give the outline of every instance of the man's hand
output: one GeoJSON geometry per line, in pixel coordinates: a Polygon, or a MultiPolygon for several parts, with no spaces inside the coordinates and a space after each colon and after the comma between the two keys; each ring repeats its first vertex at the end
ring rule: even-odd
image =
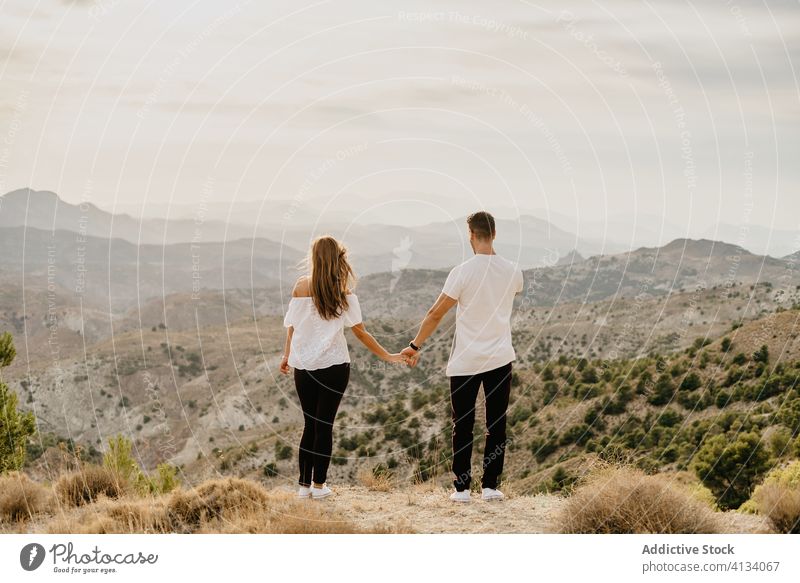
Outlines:
{"type": "Polygon", "coordinates": [[[282,374],[287,375],[290,373],[290,369],[288,363],[288,356],[284,355],[281,360],[279,369],[282,374]]]}
{"type": "Polygon", "coordinates": [[[419,359],[419,351],[415,350],[409,346],[405,347],[400,353],[405,356],[408,360],[407,359],[408,366],[412,367],[416,366],[419,359]]]}

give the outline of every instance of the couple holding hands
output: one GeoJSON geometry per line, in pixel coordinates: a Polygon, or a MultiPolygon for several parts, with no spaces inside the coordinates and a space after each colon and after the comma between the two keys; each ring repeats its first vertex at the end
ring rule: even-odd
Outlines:
{"type": "Polygon", "coordinates": [[[312,243],[309,260],[309,274],[299,279],[295,285],[284,320],[287,336],[279,371],[288,375],[294,368],[294,382],[304,416],[304,428],[299,447],[299,497],[319,499],[333,494],[326,481],[333,443],[332,433],[334,420],[349,380],[350,358],[343,330],[346,325],[370,351],[385,361],[416,366],[425,342],[453,306],[457,306],[455,334],[446,370],[450,383],[453,426],[452,435],[454,490],[450,497],[454,502],[470,502],[471,462],[476,401],[481,384],[484,388],[486,407],[486,437],[481,485],[483,500],[500,500],[504,495],[496,488],[503,468],[506,440],[506,419],[515,354],[512,344],[510,319],[515,295],[523,290],[523,274],[515,264],[497,255],[494,250],[495,222],[491,214],[481,211],[467,217],[470,244],[475,255],[451,270],[439,296],[424,318],[414,339],[399,353],[391,354],[364,328],[357,296],[352,292],[355,276],[343,246],[332,237],[320,237],[312,243]]]}

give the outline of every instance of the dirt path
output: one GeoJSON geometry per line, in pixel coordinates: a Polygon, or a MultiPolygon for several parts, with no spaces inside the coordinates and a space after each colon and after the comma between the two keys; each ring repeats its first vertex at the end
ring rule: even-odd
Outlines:
{"type": "MultiPolygon", "coordinates": [[[[337,486],[333,496],[326,500],[310,503],[327,505],[336,514],[351,521],[362,529],[385,528],[391,531],[425,533],[552,533],[557,531],[557,515],[565,500],[558,495],[515,496],[512,492],[502,502],[484,502],[474,493],[469,504],[455,504],[448,499],[449,491],[424,485],[385,492],[371,491],[361,486],[337,486]]],[[[772,532],[767,520],[763,517],[732,512],[726,512],[719,515],[727,533],[761,533],[772,532]]]]}
{"type": "Polygon", "coordinates": [[[343,486],[336,488],[334,496],[324,502],[333,510],[362,528],[385,527],[392,530],[410,531],[421,533],[536,533],[551,532],[554,514],[563,502],[561,498],[551,495],[545,495],[517,497],[511,496],[500,502],[485,502],[473,493],[473,501],[467,504],[455,504],[448,499],[449,491],[440,488],[416,487],[395,491],[383,492],[371,491],[363,487],[343,486]]]}

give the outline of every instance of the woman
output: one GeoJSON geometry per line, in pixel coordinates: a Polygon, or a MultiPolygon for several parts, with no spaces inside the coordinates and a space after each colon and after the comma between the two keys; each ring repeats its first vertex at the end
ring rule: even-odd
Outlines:
{"type": "Polygon", "coordinates": [[[308,263],[311,273],[300,278],[295,285],[284,321],[287,331],[285,348],[280,367],[281,373],[289,375],[289,367],[294,368],[294,380],[304,417],[304,429],[299,448],[299,497],[318,499],[328,497],[332,492],[325,483],[332,450],[332,427],[339,406],[349,380],[350,358],[343,330],[344,326],[351,327],[356,337],[372,352],[382,359],[392,363],[406,363],[404,355],[388,353],[363,326],[358,297],[350,291],[355,285],[355,275],[348,261],[345,248],[333,237],[324,236],[316,239],[312,244],[308,263]]]}

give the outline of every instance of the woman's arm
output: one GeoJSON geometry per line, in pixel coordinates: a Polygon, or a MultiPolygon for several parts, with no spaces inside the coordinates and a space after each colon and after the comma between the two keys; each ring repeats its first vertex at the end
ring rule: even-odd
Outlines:
{"type": "MultiPolygon", "coordinates": [[[[289,374],[290,371],[288,363],[291,347],[291,343],[294,327],[290,325],[287,329],[285,345],[280,365],[280,372],[283,374],[289,374]]],[[[308,280],[307,276],[301,276],[296,282],[292,291],[292,297],[302,297],[308,295],[308,280]]]]}
{"type": "Polygon", "coordinates": [[[394,363],[405,363],[406,359],[402,354],[398,353],[393,354],[388,352],[364,327],[363,323],[359,323],[352,327],[351,329],[358,340],[368,349],[374,354],[383,360],[394,363]]]}
{"type": "Polygon", "coordinates": [[[280,365],[280,373],[288,375],[290,371],[289,369],[288,360],[290,352],[291,347],[291,343],[293,332],[293,326],[289,326],[287,329],[287,332],[284,350],[280,365]]]}

